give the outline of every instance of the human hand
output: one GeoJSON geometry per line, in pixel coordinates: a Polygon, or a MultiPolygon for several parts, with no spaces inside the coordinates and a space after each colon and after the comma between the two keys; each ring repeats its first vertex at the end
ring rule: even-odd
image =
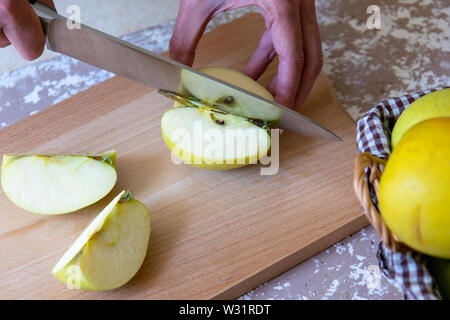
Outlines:
{"type": "Polygon", "coordinates": [[[276,55],[279,59],[278,72],[271,82],[268,87],[278,103],[296,109],[302,105],[312,88],[317,77],[320,73],[322,66],[322,49],[319,29],[316,18],[314,0],[206,0],[202,1],[190,0],[181,0],[180,7],[173,34],[170,43],[170,52],[171,58],[187,65],[192,66],[197,45],[209,21],[220,12],[254,5],[258,7],[265,21],[266,30],[261,38],[259,45],[250,60],[244,72],[255,80],[259,78],[276,55]]]}
{"type": "MultiPolygon", "coordinates": [[[[0,48],[6,47],[12,44],[21,56],[29,61],[37,58],[42,54],[46,40],[38,17],[27,0],[0,0],[0,48]]],[[[45,3],[54,7],[53,5],[53,1],[46,1],[45,3]]]]}

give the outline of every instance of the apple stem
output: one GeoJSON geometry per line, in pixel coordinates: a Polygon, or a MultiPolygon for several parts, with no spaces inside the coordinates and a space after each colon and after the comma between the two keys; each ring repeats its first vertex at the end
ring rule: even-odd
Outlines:
{"type": "Polygon", "coordinates": [[[113,165],[113,162],[110,156],[106,155],[105,156],[104,154],[103,159],[102,161],[109,164],[109,165],[113,165]]]}
{"type": "Polygon", "coordinates": [[[130,200],[131,196],[131,194],[129,190],[127,190],[127,192],[121,196],[121,200],[120,198],[119,203],[122,203],[130,200]]]}

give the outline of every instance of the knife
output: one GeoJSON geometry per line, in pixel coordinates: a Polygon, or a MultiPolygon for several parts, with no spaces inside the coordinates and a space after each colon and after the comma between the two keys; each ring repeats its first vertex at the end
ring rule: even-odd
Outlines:
{"type": "Polygon", "coordinates": [[[206,92],[213,91],[222,95],[223,99],[211,102],[199,101],[199,103],[206,103],[236,115],[271,124],[277,127],[317,138],[338,141],[343,140],[331,131],[310,119],[293,110],[252,93],[246,90],[144,49],[80,23],[78,28],[73,28],[73,22],[61,16],[53,9],[38,2],[31,0],[32,5],[41,20],[44,32],[47,36],[47,48],[51,50],[74,58],[89,64],[137,81],[159,90],[158,92],[174,100],[194,99],[186,88],[194,86],[206,92]]]}

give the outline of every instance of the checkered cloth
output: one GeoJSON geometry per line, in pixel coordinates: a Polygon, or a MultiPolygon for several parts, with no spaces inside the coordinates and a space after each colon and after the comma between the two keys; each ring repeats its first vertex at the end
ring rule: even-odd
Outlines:
{"type": "MultiPolygon", "coordinates": [[[[367,152],[379,158],[388,159],[391,152],[390,139],[392,130],[397,119],[407,106],[424,95],[445,88],[437,88],[398,97],[386,100],[377,104],[358,121],[357,126],[357,141],[358,153],[367,152]]],[[[426,268],[424,255],[416,252],[400,252],[394,253],[381,242],[380,243],[377,255],[381,271],[389,278],[394,280],[402,287],[405,299],[437,300],[441,298],[437,285],[426,268]]],[[[373,187],[369,185],[369,189],[372,200],[378,207],[377,199],[373,187]]],[[[368,167],[366,170],[366,181],[368,181],[369,173],[368,167]]]]}

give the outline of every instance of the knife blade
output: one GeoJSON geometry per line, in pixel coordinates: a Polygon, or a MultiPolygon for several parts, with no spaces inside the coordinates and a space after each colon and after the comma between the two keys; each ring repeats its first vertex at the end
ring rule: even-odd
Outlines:
{"type": "Polygon", "coordinates": [[[41,19],[43,29],[47,36],[47,49],[72,57],[76,59],[111,72],[145,84],[153,88],[178,93],[182,95],[186,95],[186,88],[195,84],[196,88],[202,88],[205,93],[213,91],[223,96],[222,101],[234,101],[231,106],[219,101],[213,102],[234,115],[255,119],[274,124],[280,128],[292,131],[317,138],[336,141],[343,140],[328,129],[303,115],[289,108],[268,100],[253,93],[172,60],[149,51],[80,23],[78,28],[73,28],[71,21],[61,16],[54,10],[39,3],[34,3],[33,7],[41,19]]]}

